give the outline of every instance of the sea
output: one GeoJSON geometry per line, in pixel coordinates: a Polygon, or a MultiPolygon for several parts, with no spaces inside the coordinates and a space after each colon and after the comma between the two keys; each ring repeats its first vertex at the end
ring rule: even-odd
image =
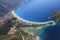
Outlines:
{"type": "MultiPolygon", "coordinates": [[[[50,17],[53,16],[53,13],[51,13],[51,10],[60,11],[60,0],[31,0],[33,1],[28,1],[26,4],[26,2],[22,4],[24,5],[22,5],[18,8],[14,10],[15,14],[19,16],[21,18],[28,21],[37,22],[44,22],[51,21],[50,17]],[[48,17],[50,18],[47,18],[48,17]]],[[[28,27],[24,28],[26,27],[20,29],[25,30],[28,32],[32,32],[37,35],[39,36],[40,40],[60,40],[60,22],[56,22],[56,25],[47,26],[35,27],[37,28],[32,27],[28,27]]]]}

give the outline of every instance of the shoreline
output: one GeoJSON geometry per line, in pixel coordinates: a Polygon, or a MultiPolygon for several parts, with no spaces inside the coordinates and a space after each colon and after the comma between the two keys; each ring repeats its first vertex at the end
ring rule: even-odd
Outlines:
{"type": "MultiPolygon", "coordinates": [[[[43,22],[33,22],[25,20],[21,18],[14,13],[14,11],[12,11],[13,16],[18,18],[18,19],[23,21],[23,22],[35,24],[46,24],[52,22],[54,23],[51,25],[53,25],[57,24],[53,21],[43,22]]],[[[38,36],[36,36],[36,40],[40,40],[40,37],[38,36]]],[[[33,34],[32,33],[32,35],[33,35],[33,34]]]]}
{"type": "Polygon", "coordinates": [[[34,22],[25,20],[21,18],[14,13],[14,11],[12,11],[12,14],[20,20],[21,20],[27,23],[38,24],[46,24],[52,22],[54,26],[56,24],[54,21],[42,22],[34,22]]]}

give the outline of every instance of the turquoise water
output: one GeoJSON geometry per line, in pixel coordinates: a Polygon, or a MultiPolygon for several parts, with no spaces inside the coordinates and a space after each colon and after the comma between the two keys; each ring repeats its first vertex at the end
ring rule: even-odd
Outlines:
{"type": "MultiPolygon", "coordinates": [[[[31,1],[26,3],[21,6],[15,10],[14,9],[15,14],[22,18],[23,19],[28,21],[39,22],[43,22],[52,21],[46,17],[48,16],[49,17],[53,16],[54,15],[50,12],[51,10],[60,11],[60,0],[33,0],[31,1]]],[[[45,26],[39,29],[40,30],[33,29],[35,28],[29,28],[31,29],[28,28],[26,29],[37,34],[40,38],[40,40],[60,40],[60,24],[58,22],[56,25],[52,26],[45,26]]]]}
{"type": "Polygon", "coordinates": [[[23,28],[21,29],[26,30],[28,31],[26,32],[30,32],[34,33],[40,37],[40,40],[60,40],[60,24],[58,22],[56,25],[50,26],[41,26],[43,27],[38,29],[36,28],[31,27],[23,28]]]}
{"type": "MultiPolygon", "coordinates": [[[[48,28],[44,29],[44,31],[41,35],[39,34],[42,40],[60,40],[60,24],[55,25],[50,27],[46,27],[48,28]]],[[[40,32],[39,31],[39,33],[40,33],[40,32]]]]}
{"type": "Polygon", "coordinates": [[[26,32],[31,32],[36,34],[34,35],[38,35],[40,38],[40,40],[60,40],[60,24],[58,22],[56,25],[50,26],[41,26],[43,27],[38,29],[36,28],[31,27],[23,28],[21,29],[26,30],[28,31],[26,32]]]}

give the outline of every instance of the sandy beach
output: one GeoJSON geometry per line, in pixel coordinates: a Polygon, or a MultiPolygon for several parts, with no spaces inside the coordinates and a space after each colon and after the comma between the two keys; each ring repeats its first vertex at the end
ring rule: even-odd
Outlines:
{"type": "MultiPolygon", "coordinates": [[[[33,22],[25,20],[21,18],[14,13],[14,11],[12,11],[12,13],[14,16],[15,17],[19,18],[18,19],[23,21],[23,22],[35,24],[47,24],[51,22],[53,22],[52,26],[53,25],[57,24],[53,21],[43,22],[33,22]]],[[[40,40],[39,36],[37,36],[35,40],[40,40]]]]}
{"type": "Polygon", "coordinates": [[[46,24],[52,22],[54,26],[56,24],[54,21],[42,22],[34,22],[25,20],[21,18],[14,13],[14,11],[12,11],[12,14],[20,20],[24,21],[23,22],[35,24],[46,24]]]}

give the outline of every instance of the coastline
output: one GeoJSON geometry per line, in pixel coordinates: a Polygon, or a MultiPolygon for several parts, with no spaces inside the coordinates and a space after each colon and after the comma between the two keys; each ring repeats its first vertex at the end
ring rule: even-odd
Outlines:
{"type": "MultiPolygon", "coordinates": [[[[47,23],[53,22],[52,26],[53,25],[57,24],[53,21],[43,22],[33,22],[25,20],[21,18],[14,13],[14,11],[12,11],[12,13],[14,16],[15,17],[19,18],[18,19],[23,21],[23,22],[35,24],[49,24],[47,23]]],[[[36,40],[40,40],[40,37],[38,36],[36,36],[36,40]]]]}
{"type": "Polygon", "coordinates": [[[23,22],[35,24],[46,24],[52,22],[54,26],[56,24],[54,21],[42,22],[33,22],[25,20],[21,18],[14,13],[14,11],[12,11],[12,14],[20,20],[24,21],[23,22]]]}

